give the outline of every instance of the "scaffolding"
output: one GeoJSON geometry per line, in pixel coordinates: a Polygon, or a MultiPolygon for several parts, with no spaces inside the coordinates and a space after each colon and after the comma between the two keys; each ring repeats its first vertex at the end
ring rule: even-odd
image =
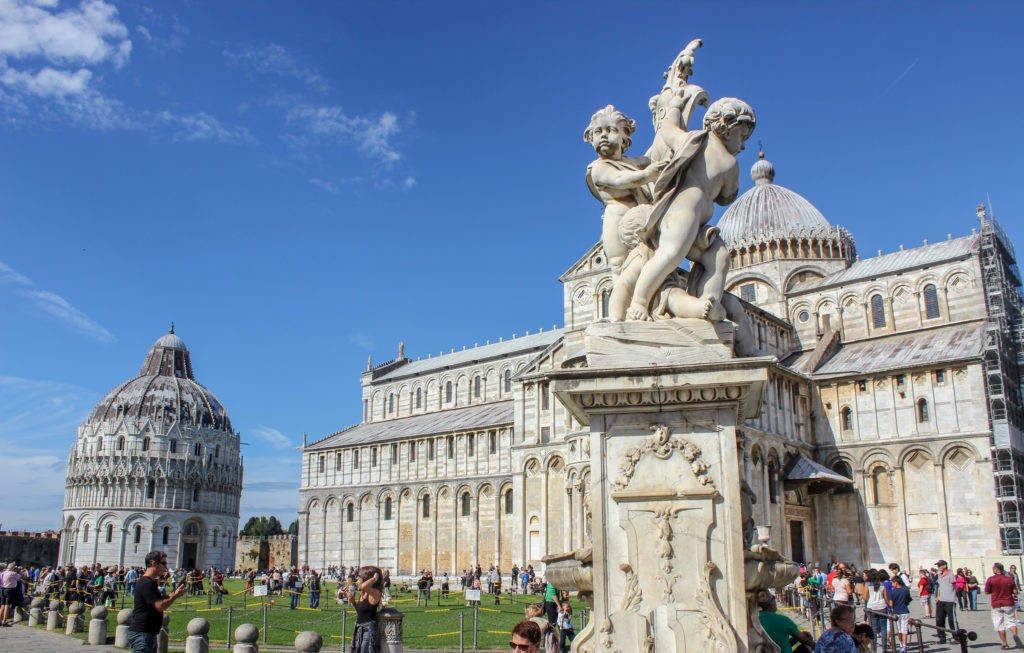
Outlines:
{"type": "Polygon", "coordinates": [[[1022,530],[1024,506],[1024,414],[1022,410],[1021,374],[1024,358],[1021,281],[1013,246],[996,220],[980,205],[977,210],[980,223],[980,259],[988,318],[986,326],[984,350],[984,369],[990,419],[992,456],[1001,544],[1004,555],[1019,555],[1024,553],[1022,530]]]}

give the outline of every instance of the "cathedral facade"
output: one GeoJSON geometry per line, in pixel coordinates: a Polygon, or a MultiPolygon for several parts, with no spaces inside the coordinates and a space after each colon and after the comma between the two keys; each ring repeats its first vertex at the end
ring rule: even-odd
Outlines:
{"type": "Polygon", "coordinates": [[[148,352],[139,375],[122,383],[105,395],[79,429],[69,456],[59,558],[60,564],[91,565],[144,566],[144,556],[153,549],[166,551],[170,568],[231,568],[234,563],[242,479],[239,435],[233,431],[226,409],[210,391],[195,381],[189,349],[172,330],[157,340],[148,352]]]}
{"type": "MultiPolygon", "coordinates": [[[[915,569],[941,558],[971,566],[1021,551],[1020,497],[1024,494],[1020,398],[1020,285],[1012,246],[995,222],[980,210],[980,226],[972,234],[861,260],[849,231],[833,225],[805,198],[774,183],[774,167],[762,159],[751,169],[755,185],[726,210],[718,225],[732,258],[727,289],[741,299],[758,349],[774,356],[759,416],[744,423],[739,435],[741,475],[756,499],[754,518],[763,541],[799,562],[843,560],[865,567],[895,561],[915,569]]],[[[472,565],[540,564],[542,557],[586,546],[589,534],[590,465],[589,434],[550,392],[548,375],[580,357],[585,326],[607,316],[612,274],[600,245],[595,245],[563,275],[564,327],[414,360],[403,355],[362,372],[362,421],[302,447],[298,560],[312,566],[375,564],[401,574],[427,569],[455,573],[472,565]]]]}

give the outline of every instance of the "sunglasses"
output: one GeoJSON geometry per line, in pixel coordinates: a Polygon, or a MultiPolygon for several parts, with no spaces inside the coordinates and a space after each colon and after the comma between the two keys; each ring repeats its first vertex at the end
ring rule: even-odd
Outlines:
{"type": "Polygon", "coordinates": [[[528,651],[532,645],[528,643],[526,644],[521,644],[510,641],[509,645],[512,650],[517,650],[528,651]]]}

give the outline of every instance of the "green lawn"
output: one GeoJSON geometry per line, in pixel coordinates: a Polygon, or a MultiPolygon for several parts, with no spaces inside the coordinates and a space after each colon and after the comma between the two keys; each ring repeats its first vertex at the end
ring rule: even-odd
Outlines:
{"type": "MultiPolygon", "coordinates": [[[[337,587],[335,583],[328,583],[321,595],[320,609],[310,611],[308,594],[301,596],[300,609],[290,610],[288,596],[272,596],[261,599],[243,595],[244,582],[230,579],[225,584],[230,593],[221,606],[212,605],[212,599],[206,596],[188,596],[178,600],[171,609],[170,640],[180,642],[187,637],[186,626],[189,620],[198,617],[206,618],[211,624],[209,635],[211,644],[225,643],[228,635],[228,606],[231,614],[231,632],[241,623],[251,623],[262,629],[264,606],[267,614],[266,643],[291,646],[298,631],[315,630],[324,637],[325,646],[336,649],[342,646],[342,637],[351,635],[355,611],[349,606],[338,605],[333,597],[337,587]]],[[[466,607],[462,594],[453,592],[449,598],[438,600],[439,591],[433,591],[429,606],[416,606],[415,593],[393,595],[390,606],[405,613],[404,624],[405,645],[410,648],[458,649],[459,643],[460,619],[461,615],[465,649],[472,649],[473,639],[474,608],[466,607]]],[[[477,649],[507,649],[510,631],[513,625],[524,617],[523,610],[526,604],[540,602],[541,596],[502,596],[501,605],[494,605],[492,595],[483,594],[477,617],[477,649]]],[[[116,623],[117,608],[108,613],[108,633],[112,641],[116,623]]],[[[578,629],[583,625],[578,615],[585,606],[574,599],[572,603],[578,629]]],[[[126,607],[131,607],[131,598],[127,597],[123,602],[126,607]]],[[[119,596],[118,609],[123,604],[119,596]]]]}

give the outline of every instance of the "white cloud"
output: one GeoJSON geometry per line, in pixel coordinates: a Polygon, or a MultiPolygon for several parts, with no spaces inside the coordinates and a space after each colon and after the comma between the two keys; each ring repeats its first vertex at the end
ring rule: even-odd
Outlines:
{"type": "Polygon", "coordinates": [[[322,92],[327,90],[328,86],[327,80],[314,69],[300,66],[296,60],[283,46],[272,43],[264,47],[241,46],[236,49],[225,48],[223,55],[231,62],[248,68],[255,72],[263,74],[273,74],[294,78],[304,83],[314,89],[322,92]]]}
{"type": "Polygon", "coordinates": [[[308,181],[313,184],[333,194],[337,194],[340,193],[340,187],[333,182],[317,178],[313,178],[308,181]]]}
{"type": "Polygon", "coordinates": [[[28,278],[12,269],[1,261],[0,262],[0,282],[8,282],[20,285],[33,285],[33,282],[28,278]]]}
{"type": "Polygon", "coordinates": [[[117,339],[112,334],[94,320],[76,308],[59,295],[48,291],[34,290],[23,290],[21,294],[32,299],[36,308],[65,323],[78,329],[87,335],[101,342],[109,342],[117,339]]]}
{"type": "Polygon", "coordinates": [[[144,26],[138,25],[140,26],[136,26],[136,29],[146,40],[151,42],[153,39],[151,32],[144,26]]]}
{"type": "Polygon", "coordinates": [[[96,393],[90,389],[59,382],[4,376],[0,376],[0,393],[5,399],[0,405],[0,449],[8,454],[33,455],[40,453],[54,453],[49,449],[41,446],[55,438],[59,438],[61,453],[67,453],[63,449],[65,444],[69,447],[74,438],[70,435],[85,418],[98,398],[96,393]]]}
{"type": "Polygon", "coordinates": [[[293,442],[278,430],[267,426],[260,425],[250,431],[250,433],[277,448],[284,448],[294,446],[293,442]]]}
{"type": "Polygon", "coordinates": [[[387,164],[394,163],[402,157],[390,140],[401,131],[396,114],[386,112],[375,118],[348,115],[338,106],[317,106],[298,104],[289,109],[286,118],[289,123],[299,125],[313,135],[326,137],[339,141],[350,141],[362,152],[387,164]]]}
{"type": "Polygon", "coordinates": [[[127,39],[128,29],[118,20],[116,7],[101,0],[83,0],[78,8],[55,12],[57,2],[34,2],[22,0],[0,0],[0,54],[15,59],[41,57],[57,64],[98,63],[110,61],[117,67],[123,66],[130,56],[131,42],[127,39]]]}
{"type": "Polygon", "coordinates": [[[415,186],[416,182],[415,177],[407,176],[403,182],[403,187],[407,190],[411,190],[415,186]]]}
{"type": "Polygon", "coordinates": [[[255,142],[254,136],[244,127],[226,126],[214,117],[204,112],[188,115],[181,115],[173,114],[167,111],[161,111],[155,115],[157,122],[177,127],[175,137],[181,140],[190,141],[212,141],[229,144],[242,144],[255,142]]]}
{"type": "Polygon", "coordinates": [[[85,93],[92,75],[90,71],[83,68],[76,71],[56,70],[49,67],[45,67],[35,73],[15,70],[8,68],[0,71],[0,82],[12,87],[21,89],[38,96],[55,96],[60,97],[85,93]]]}

